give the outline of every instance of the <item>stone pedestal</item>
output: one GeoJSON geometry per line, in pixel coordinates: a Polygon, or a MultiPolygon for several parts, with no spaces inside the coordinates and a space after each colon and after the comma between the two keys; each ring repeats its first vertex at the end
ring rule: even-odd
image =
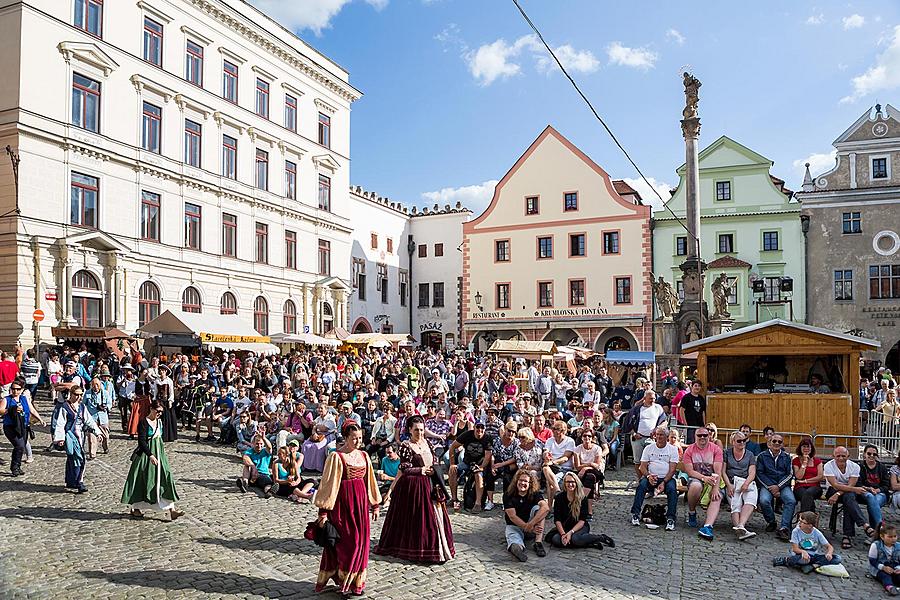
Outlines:
{"type": "Polygon", "coordinates": [[[668,319],[660,319],[653,322],[654,338],[654,348],[658,355],[678,355],[680,351],[678,324],[670,318],[668,319]]]}
{"type": "Polygon", "coordinates": [[[709,320],[708,325],[708,335],[711,336],[717,335],[723,333],[732,332],[735,321],[729,316],[709,320]]]}

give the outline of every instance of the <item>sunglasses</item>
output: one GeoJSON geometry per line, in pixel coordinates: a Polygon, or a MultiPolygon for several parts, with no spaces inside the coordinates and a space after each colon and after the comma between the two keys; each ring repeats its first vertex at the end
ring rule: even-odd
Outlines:
{"type": "Polygon", "coordinates": [[[695,437],[700,438],[708,438],[709,436],[709,434],[696,434],[695,437]]]}
{"type": "Polygon", "coordinates": [[[879,453],[875,452],[865,452],[865,456],[877,457],[879,453]]]}
{"type": "Polygon", "coordinates": [[[771,440],[771,443],[779,445],[783,444],[783,440],[773,440],[775,439],[771,440]]]}
{"type": "Polygon", "coordinates": [[[737,439],[736,438],[735,443],[746,443],[747,440],[745,439],[737,439]]]}

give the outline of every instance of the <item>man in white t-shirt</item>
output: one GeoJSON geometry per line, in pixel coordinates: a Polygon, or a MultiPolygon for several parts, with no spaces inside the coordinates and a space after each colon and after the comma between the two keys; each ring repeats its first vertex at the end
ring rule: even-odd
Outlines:
{"type": "Polygon", "coordinates": [[[844,541],[852,540],[855,534],[855,526],[861,527],[865,530],[870,527],[857,501],[857,493],[865,493],[864,489],[857,485],[861,472],[860,466],[853,461],[849,461],[849,453],[847,447],[839,446],[833,450],[833,459],[825,464],[823,472],[828,485],[825,496],[830,506],[840,502],[844,505],[843,516],[843,531],[844,541]]]}
{"type": "Polygon", "coordinates": [[[666,418],[664,409],[656,401],[656,393],[652,390],[646,390],[639,404],[632,409],[632,414],[634,430],[631,436],[631,442],[637,480],[641,478],[640,463],[644,448],[654,443],[652,437],[656,427],[664,423],[666,418]]]}
{"type": "Polygon", "coordinates": [[[666,531],[673,531],[675,526],[678,495],[674,476],[679,457],[677,448],[668,443],[668,429],[664,426],[658,426],[653,431],[652,437],[655,443],[646,446],[643,450],[638,468],[641,475],[631,510],[631,523],[636,526],[640,524],[640,517],[641,509],[647,495],[652,491],[658,494],[664,492],[667,497],[666,531]]]}

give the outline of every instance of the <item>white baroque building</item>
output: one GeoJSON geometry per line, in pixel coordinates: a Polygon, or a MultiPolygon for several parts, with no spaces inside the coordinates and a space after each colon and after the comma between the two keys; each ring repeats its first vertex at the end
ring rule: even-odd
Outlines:
{"type": "Polygon", "coordinates": [[[0,164],[0,296],[6,309],[0,315],[0,346],[49,338],[51,326],[117,327],[131,333],[164,309],[238,314],[263,334],[309,330],[320,334],[334,326],[347,326],[352,223],[349,217],[350,107],[362,94],[350,84],[345,70],[242,0],[33,0],[28,3],[0,0],[0,63],[5,80],[0,88],[0,144],[19,158],[17,186],[6,154],[0,164]],[[29,331],[34,309],[43,309],[46,319],[29,331]]]}
{"type": "Polygon", "coordinates": [[[471,218],[471,211],[457,203],[455,207],[448,205],[409,209],[401,203],[357,186],[350,189],[351,212],[353,219],[350,311],[349,328],[352,333],[409,333],[420,345],[452,348],[457,345],[460,333],[459,296],[463,262],[461,248],[463,224],[471,218]]]}

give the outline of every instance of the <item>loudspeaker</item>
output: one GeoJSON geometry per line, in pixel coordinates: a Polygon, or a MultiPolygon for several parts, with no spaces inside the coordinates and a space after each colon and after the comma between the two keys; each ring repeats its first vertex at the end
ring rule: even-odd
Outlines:
{"type": "Polygon", "coordinates": [[[793,292],[793,279],[790,277],[782,277],[780,281],[780,287],[781,291],[786,292],[793,292]]]}
{"type": "Polygon", "coordinates": [[[753,293],[765,293],[765,285],[763,279],[757,279],[752,282],[752,287],[753,293]]]}

